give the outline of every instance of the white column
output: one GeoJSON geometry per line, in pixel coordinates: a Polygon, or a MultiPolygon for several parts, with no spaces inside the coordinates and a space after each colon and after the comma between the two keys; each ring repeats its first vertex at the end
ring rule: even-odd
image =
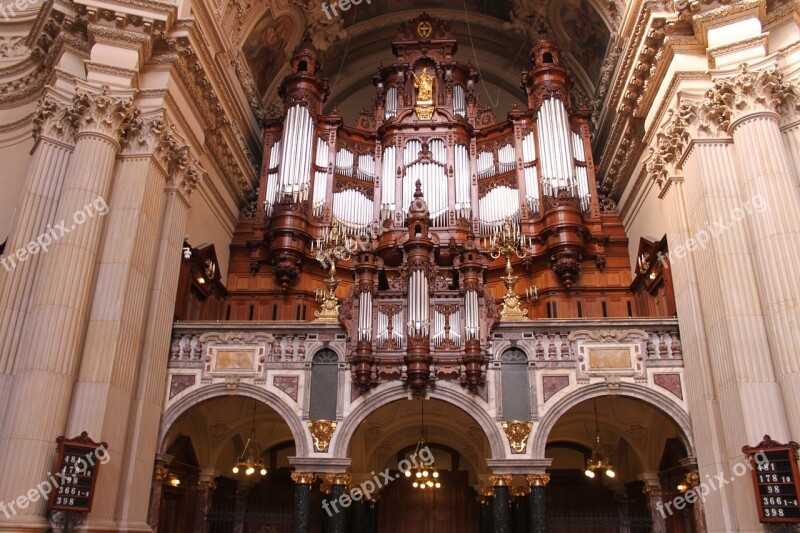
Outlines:
{"type": "MultiPolygon", "coordinates": [[[[82,223],[74,216],[99,199],[108,199],[115,161],[123,128],[129,125],[136,113],[130,96],[112,93],[107,87],[101,92],[82,83],[77,90],[73,103],[73,113],[78,125],[74,152],[69,163],[54,221],[63,221],[69,233],[60,238],[40,260],[28,318],[24,327],[15,368],[15,375],[0,438],[0,473],[0,501],[10,501],[41,483],[52,466],[55,438],[63,433],[82,345],[104,219],[97,215],[82,223]]],[[[47,503],[40,500],[19,511],[8,523],[0,523],[0,531],[12,528],[14,523],[42,522],[47,503]]]]}
{"type": "Polygon", "coordinates": [[[30,295],[41,257],[47,253],[48,244],[52,239],[48,226],[54,222],[57,202],[74,145],[73,133],[67,119],[69,103],[52,90],[39,100],[34,118],[36,142],[21,198],[6,246],[5,258],[0,268],[0,359],[0,405],[7,405],[12,373],[24,322],[29,308],[30,295]],[[22,254],[23,261],[14,253],[24,249],[36,252],[22,254]]]}
{"type": "Polygon", "coordinates": [[[121,481],[123,463],[122,458],[129,440],[128,420],[141,352],[139,341],[143,336],[149,282],[156,264],[154,258],[165,196],[163,192],[168,167],[187,163],[186,147],[164,120],[162,111],[136,123],[119,158],[106,221],[106,229],[98,263],[96,289],[93,293],[85,342],[66,431],[66,435],[76,435],[83,431],[96,435],[109,445],[108,450],[113,460],[104,466],[102,475],[98,479],[89,526],[113,528],[118,500],[132,498],[121,481]]]}
{"type": "Polygon", "coordinates": [[[156,267],[148,285],[146,323],[129,424],[132,439],[126,448],[125,455],[118,459],[123,463],[120,486],[126,487],[126,494],[118,500],[117,521],[133,529],[144,525],[147,515],[153,467],[158,445],[158,433],[164,400],[168,358],[185,228],[189,206],[189,197],[207,175],[195,159],[186,166],[172,168],[164,194],[163,209],[160,224],[160,234],[156,243],[156,267]]]}
{"type": "Polygon", "coordinates": [[[758,71],[742,70],[737,76],[717,81],[711,93],[711,104],[715,111],[722,110],[731,122],[729,129],[736,147],[740,184],[744,195],[753,208],[743,213],[752,241],[752,251],[757,270],[754,281],[761,299],[773,362],[783,395],[790,431],[780,437],[770,433],[773,438],[787,440],[796,439],[800,434],[800,357],[796,354],[800,341],[800,284],[796,271],[800,262],[800,203],[779,127],[781,103],[790,100],[789,89],[774,66],[758,71]]]}

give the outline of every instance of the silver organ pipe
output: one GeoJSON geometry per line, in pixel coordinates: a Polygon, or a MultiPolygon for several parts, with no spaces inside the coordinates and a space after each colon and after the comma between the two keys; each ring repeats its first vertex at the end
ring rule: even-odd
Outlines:
{"type": "Polygon", "coordinates": [[[534,214],[538,213],[540,209],[539,189],[537,171],[537,167],[532,164],[536,158],[536,153],[534,141],[534,135],[532,131],[523,138],[522,146],[523,154],[524,173],[526,188],[526,199],[529,211],[534,214]]]}
{"type": "Polygon", "coordinates": [[[375,159],[373,155],[365,154],[358,157],[358,165],[357,178],[366,181],[375,181],[375,159]]]}
{"type": "Polygon", "coordinates": [[[498,154],[499,165],[501,174],[516,169],[516,153],[514,148],[511,144],[507,144],[499,149],[498,154]]]}
{"type": "Polygon", "coordinates": [[[372,201],[363,194],[358,191],[351,189],[346,189],[333,194],[333,215],[340,223],[342,231],[346,234],[357,236],[362,235],[367,237],[372,220],[372,201]]]}
{"type": "Polygon", "coordinates": [[[484,197],[479,200],[479,213],[481,234],[493,233],[500,227],[506,217],[510,218],[514,221],[519,221],[519,198],[517,190],[505,186],[501,186],[493,189],[487,193],[484,197]]]}
{"type": "Polygon", "coordinates": [[[396,147],[394,145],[384,148],[382,160],[381,203],[381,221],[388,219],[393,218],[395,209],[395,185],[396,151],[396,147]]]}
{"type": "Polygon", "coordinates": [[[416,162],[422,147],[421,142],[417,140],[408,141],[404,149],[404,162],[406,169],[403,187],[403,206],[405,212],[410,207],[416,187],[416,181],[420,181],[422,191],[430,212],[434,227],[447,227],[449,222],[447,177],[446,173],[447,151],[445,142],[439,139],[434,139],[429,144],[429,148],[433,162],[416,162]]]}
{"type": "Polygon", "coordinates": [[[460,217],[470,219],[472,215],[471,211],[470,178],[470,166],[469,155],[467,147],[458,143],[455,147],[455,163],[454,167],[456,192],[456,208],[460,217]]]}
{"type": "Polygon", "coordinates": [[[453,90],[453,106],[455,115],[460,115],[464,118],[466,115],[466,101],[464,88],[460,85],[454,85],[453,90]]]}
{"type": "Polygon", "coordinates": [[[577,192],[574,186],[574,165],[571,146],[571,132],[566,109],[562,101],[553,97],[544,101],[538,113],[537,121],[542,159],[541,166],[544,195],[555,196],[559,189],[567,188],[573,195],[577,192]]]}
{"type": "Polygon", "coordinates": [[[403,312],[399,311],[392,315],[391,324],[391,329],[389,328],[390,322],[389,315],[380,310],[377,313],[377,332],[376,336],[377,346],[381,350],[390,338],[395,342],[398,347],[403,347],[403,333],[404,327],[403,312]]]}
{"type": "Polygon", "coordinates": [[[319,170],[327,168],[329,157],[329,146],[327,142],[318,137],[317,142],[316,160],[315,163],[316,165],[313,198],[313,214],[317,217],[322,216],[326,201],[327,187],[327,170],[319,170]]]}
{"type": "Polygon", "coordinates": [[[353,177],[354,158],[354,154],[347,149],[341,148],[336,155],[336,165],[335,163],[336,172],[349,177],[353,177]]]}
{"type": "Polygon", "coordinates": [[[372,339],[372,293],[368,291],[364,291],[359,294],[359,311],[358,334],[358,340],[361,341],[365,340],[370,342],[372,339]]]}
{"type": "Polygon", "coordinates": [[[281,160],[281,141],[277,140],[271,148],[268,166],[267,187],[265,198],[265,208],[267,216],[271,216],[273,203],[277,200],[279,173],[279,167],[281,160]]]}
{"type": "Polygon", "coordinates": [[[485,151],[479,153],[477,162],[478,178],[481,179],[492,177],[497,173],[494,164],[493,156],[491,152],[485,151]]]}
{"type": "Polygon", "coordinates": [[[410,335],[419,336],[426,336],[429,332],[429,305],[428,282],[424,272],[419,270],[413,270],[409,279],[408,302],[409,315],[408,330],[410,335]]]}
{"type": "Polygon", "coordinates": [[[448,319],[444,314],[434,309],[433,319],[432,334],[431,338],[435,347],[440,348],[446,339],[452,341],[456,347],[460,347],[462,338],[461,331],[461,313],[458,309],[449,315],[449,331],[446,327],[448,319]]]}
{"type": "Polygon", "coordinates": [[[479,339],[479,315],[478,296],[476,290],[468,290],[465,295],[465,308],[464,331],[465,340],[475,340],[479,339]]]}
{"type": "Polygon", "coordinates": [[[390,87],[387,92],[386,96],[385,113],[385,118],[388,119],[392,117],[396,116],[397,110],[397,87],[390,87]]]}
{"type": "Polygon", "coordinates": [[[579,133],[572,132],[573,147],[573,151],[576,161],[575,167],[577,186],[577,190],[581,208],[584,212],[589,209],[590,197],[587,169],[585,165],[586,161],[585,149],[583,139],[579,133]],[[583,165],[577,163],[584,163],[583,165]]]}
{"type": "Polygon", "coordinates": [[[313,119],[306,108],[298,104],[288,110],[284,127],[281,160],[286,163],[280,167],[279,178],[279,194],[292,196],[294,203],[307,200],[313,151],[314,129],[313,119]]]}

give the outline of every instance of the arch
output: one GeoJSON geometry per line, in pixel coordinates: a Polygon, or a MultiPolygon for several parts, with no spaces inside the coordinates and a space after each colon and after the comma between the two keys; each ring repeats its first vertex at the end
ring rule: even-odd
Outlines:
{"type": "MultiPolygon", "coordinates": [[[[308,456],[310,452],[310,433],[292,408],[285,403],[278,395],[264,388],[248,384],[239,384],[236,395],[255,399],[274,409],[289,427],[297,449],[298,456],[303,457],[308,456]]],[[[193,407],[203,401],[222,396],[229,396],[231,392],[224,382],[205,386],[183,397],[168,408],[162,415],[158,441],[158,449],[163,452],[168,431],[180,417],[193,407]]]]}
{"type": "MultiPolygon", "coordinates": [[[[690,455],[695,455],[695,450],[691,425],[688,413],[671,399],[639,384],[621,382],[615,394],[643,401],[672,420],[681,431],[684,444],[690,455]]],[[[533,431],[531,449],[534,458],[545,458],[545,448],[548,437],[556,422],[568,411],[583,401],[608,395],[608,388],[606,383],[597,383],[582,387],[568,395],[546,413],[533,431]]]]}
{"type": "MultiPolygon", "coordinates": [[[[353,404],[350,412],[334,434],[330,446],[333,457],[346,458],[350,442],[355,431],[370,414],[379,408],[395,401],[408,398],[409,392],[402,384],[394,382],[382,385],[370,392],[359,397],[353,404]]],[[[444,401],[458,407],[474,419],[481,428],[486,436],[492,452],[492,459],[502,459],[506,457],[506,449],[505,438],[495,420],[488,412],[489,406],[483,401],[472,400],[464,393],[464,389],[458,385],[446,382],[439,382],[429,393],[430,398],[444,401]]]]}

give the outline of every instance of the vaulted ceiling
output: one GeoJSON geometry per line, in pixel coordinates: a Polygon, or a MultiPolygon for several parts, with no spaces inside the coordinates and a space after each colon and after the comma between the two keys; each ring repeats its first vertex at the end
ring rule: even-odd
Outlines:
{"type": "Polygon", "coordinates": [[[323,65],[331,85],[331,95],[326,107],[338,106],[346,122],[351,123],[361,108],[371,106],[374,95],[371,78],[380,64],[388,65],[394,61],[390,43],[401,23],[417,16],[423,11],[450,22],[459,42],[458,61],[476,66],[482,78],[479,94],[483,104],[492,105],[501,121],[514,102],[522,102],[522,94],[518,87],[521,71],[530,67],[528,53],[533,39],[544,27],[560,41],[565,61],[575,74],[577,95],[596,106],[600,104],[606,88],[602,86],[604,63],[615,38],[614,31],[620,20],[617,4],[611,0],[453,0],[362,0],[358,5],[329,18],[317,0],[288,0],[243,7],[231,0],[219,8],[228,20],[236,45],[241,47],[243,62],[248,72],[239,73],[245,84],[251,83],[250,91],[266,105],[277,101],[277,88],[288,69],[288,58],[306,30],[323,54],[323,65]]]}

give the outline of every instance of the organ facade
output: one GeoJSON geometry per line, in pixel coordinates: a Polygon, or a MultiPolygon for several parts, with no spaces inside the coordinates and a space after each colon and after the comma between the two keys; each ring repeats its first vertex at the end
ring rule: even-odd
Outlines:
{"type": "Polygon", "coordinates": [[[542,33],[530,50],[531,65],[523,70],[520,87],[528,102],[526,110],[516,104],[506,119],[498,122],[490,108],[481,102],[481,79],[476,67],[453,60],[459,46],[447,23],[424,14],[403,24],[391,44],[396,62],[376,68],[374,105],[365,108],[354,125],[345,125],[335,108],[323,113],[328,87],[317,49],[307,39],[294,50],[291,72],[279,86],[284,109],[273,109],[265,124],[264,151],[259,192],[232,245],[233,258],[227,316],[243,318],[245,312],[258,319],[310,319],[314,292],[325,285],[330,265],[338,274],[337,304],[347,334],[356,383],[365,390],[384,379],[401,378],[417,390],[425,389],[436,368],[454,371],[461,382],[473,389],[485,383],[486,353],[495,323],[504,319],[633,316],[635,302],[627,286],[626,241],[613,201],[598,196],[589,135],[590,113],[573,94],[571,74],[560,62],[560,51],[554,39],[542,33]],[[499,252],[499,242],[511,238],[514,250],[499,252]],[[333,227],[339,239],[326,249],[333,227]]]}

